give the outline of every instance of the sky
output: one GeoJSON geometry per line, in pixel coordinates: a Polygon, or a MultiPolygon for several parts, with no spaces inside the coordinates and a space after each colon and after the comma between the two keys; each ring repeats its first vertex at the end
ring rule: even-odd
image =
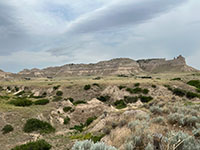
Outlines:
{"type": "Polygon", "coordinates": [[[18,72],[26,68],[45,68],[45,67],[62,65],[70,63],[94,63],[99,61],[122,57],[135,59],[158,58],[164,58],[171,59],[181,54],[185,57],[188,64],[200,70],[200,15],[200,0],[106,0],[0,0],[0,69],[9,72],[18,72]]]}

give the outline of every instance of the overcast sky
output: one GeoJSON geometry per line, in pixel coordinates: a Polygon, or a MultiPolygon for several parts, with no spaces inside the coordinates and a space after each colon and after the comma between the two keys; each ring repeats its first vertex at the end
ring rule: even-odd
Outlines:
{"type": "Polygon", "coordinates": [[[106,60],[118,57],[128,57],[133,59],[150,58],[158,58],[158,57],[170,59],[181,54],[186,57],[188,64],[199,69],[200,69],[200,6],[200,0],[0,0],[0,69],[11,72],[17,72],[25,68],[44,68],[44,67],[61,65],[69,63],[93,63],[102,60],[106,60]]]}

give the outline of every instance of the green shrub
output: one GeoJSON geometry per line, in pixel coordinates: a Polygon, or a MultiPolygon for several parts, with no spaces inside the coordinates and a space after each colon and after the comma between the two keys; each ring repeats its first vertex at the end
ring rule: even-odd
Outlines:
{"type": "Polygon", "coordinates": [[[101,96],[97,98],[99,100],[103,102],[106,102],[110,100],[110,96],[106,95],[105,96],[101,96]]]}
{"type": "Polygon", "coordinates": [[[79,101],[76,101],[72,104],[76,106],[80,104],[86,104],[88,103],[82,100],[77,100],[79,101]]]}
{"type": "Polygon", "coordinates": [[[9,90],[10,92],[11,88],[10,85],[9,87],[8,85],[7,90],[9,90]]]}
{"type": "Polygon", "coordinates": [[[135,87],[139,87],[140,85],[140,83],[135,83],[134,85],[135,87]]]}
{"type": "Polygon", "coordinates": [[[66,107],[64,107],[63,110],[64,112],[68,112],[68,111],[72,110],[72,107],[68,106],[66,107]]]}
{"type": "Polygon", "coordinates": [[[134,88],[136,89],[132,89],[132,93],[133,93],[137,94],[142,92],[143,90],[140,88],[134,88]]]}
{"type": "Polygon", "coordinates": [[[179,78],[174,78],[170,80],[175,81],[178,80],[176,81],[181,81],[181,78],[177,77],[179,78]]]}
{"type": "Polygon", "coordinates": [[[40,99],[42,100],[38,100],[33,103],[36,105],[45,105],[49,103],[49,100],[47,99],[40,99]]]}
{"type": "Polygon", "coordinates": [[[95,116],[93,117],[91,117],[87,119],[84,125],[87,126],[89,126],[93,121],[97,119],[97,117],[95,116]]]}
{"type": "Polygon", "coordinates": [[[192,99],[198,97],[199,97],[199,95],[195,93],[191,92],[188,92],[187,91],[186,96],[188,99],[192,99]]]}
{"type": "Polygon", "coordinates": [[[127,87],[125,86],[121,85],[117,87],[121,90],[127,87]]]}
{"type": "Polygon", "coordinates": [[[187,84],[195,87],[199,89],[200,89],[200,80],[192,80],[188,82],[187,83],[187,84]]]}
{"type": "Polygon", "coordinates": [[[35,142],[29,142],[29,143],[18,146],[15,146],[17,147],[10,149],[13,150],[50,150],[52,146],[44,140],[39,140],[35,142]]]}
{"type": "Polygon", "coordinates": [[[85,127],[84,124],[81,123],[80,125],[76,125],[73,127],[69,129],[71,129],[76,130],[80,132],[82,132],[84,127],[85,127]]]}
{"type": "Polygon", "coordinates": [[[120,74],[121,75],[117,75],[117,77],[128,77],[128,75],[120,74]]]}
{"type": "Polygon", "coordinates": [[[137,94],[142,92],[142,89],[141,88],[137,88],[131,89],[133,88],[128,88],[125,90],[132,94],[137,94]]]}
{"type": "Polygon", "coordinates": [[[149,101],[153,100],[153,97],[149,96],[141,96],[143,95],[139,96],[139,97],[141,101],[141,102],[146,103],[151,102],[149,101]]]}
{"type": "Polygon", "coordinates": [[[149,90],[147,89],[143,89],[142,93],[144,94],[148,94],[149,92],[149,90]]]}
{"type": "Polygon", "coordinates": [[[63,94],[63,92],[61,91],[57,91],[56,94],[56,96],[62,96],[63,94]]]}
{"type": "Polygon", "coordinates": [[[15,91],[18,92],[19,91],[19,87],[15,86],[15,91]]]}
{"type": "Polygon", "coordinates": [[[196,92],[200,93],[200,89],[196,89],[196,92]]]}
{"type": "Polygon", "coordinates": [[[173,94],[181,97],[185,96],[185,94],[186,94],[184,90],[177,88],[176,88],[173,90],[173,94]]]}
{"type": "Polygon", "coordinates": [[[1,129],[3,130],[1,130],[3,134],[6,134],[13,131],[15,129],[10,125],[6,125],[1,129]]]}
{"type": "Polygon", "coordinates": [[[82,122],[80,125],[76,125],[72,128],[69,128],[75,130],[76,130],[80,132],[82,132],[84,127],[86,127],[90,125],[96,118],[97,120],[97,117],[96,116],[88,118],[84,124],[82,122]]]}
{"type": "Polygon", "coordinates": [[[127,106],[124,101],[125,100],[119,100],[114,103],[114,104],[117,109],[122,109],[127,107],[127,106]]]}
{"type": "Polygon", "coordinates": [[[10,97],[6,95],[5,96],[1,96],[0,94],[0,98],[5,100],[9,100],[10,98],[10,97]]]}
{"type": "Polygon", "coordinates": [[[97,83],[94,83],[91,85],[99,87],[101,86],[97,83]]]}
{"type": "Polygon", "coordinates": [[[134,103],[138,101],[138,97],[136,95],[135,97],[129,96],[125,96],[124,99],[125,102],[128,103],[134,103]]]}
{"type": "Polygon", "coordinates": [[[156,88],[157,86],[156,85],[152,85],[152,88],[156,88]]]}
{"type": "Polygon", "coordinates": [[[84,88],[84,90],[88,90],[91,89],[91,85],[85,85],[84,88]]]}
{"type": "Polygon", "coordinates": [[[152,77],[150,76],[143,76],[139,78],[146,79],[152,79],[152,77]]]}
{"type": "Polygon", "coordinates": [[[62,97],[60,96],[54,96],[52,101],[57,102],[62,100],[62,97]]]}
{"type": "Polygon", "coordinates": [[[80,140],[82,141],[83,140],[90,140],[92,138],[92,134],[91,133],[81,134],[83,133],[79,134],[76,134],[69,137],[70,139],[75,140],[73,139],[80,140]]]}
{"type": "Polygon", "coordinates": [[[21,107],[31,106],[33,102],[32,101],[25,98],[18,98],[13,100],[12,100],[8,103],[10,104],[21,107]]]}
{"type": "Polygon", "coordinates": [[[39,131],[41,133],[47,133],[54,132],[55,130],[55,128],[53,127],[48,123],[47,122],[32,118],[32,119],[27,120],[26,124],[24,126],[23,131],[27,133],[30,133],[35,131],[39,131]]]}
{"type": "Polygon", "coordinates": [[[173,92],[173,88],[169,85],[164,85],[169,91],[173,92]]]}
{"type": "Polygon", "coordinates": [[[70,98],[67,99],[72,103],[74,102],[74,99],[70,97],[70,98]]]}
{"type": "Polygon", "coordinates": [[[16,94],[16,96],[20,96],[26,93],[24,92],[26,91],[20,91],[20,92],[16,94]]]}
{"type": "Polygon", "coordinates": [[[101,141],[101,140],[105,135],[106,134],[102,134],[98,136],[92,136],[91,139],[94,143],[96,143],[100,141],[101,141]]]}
{"type": "Polygon", "coordinates": [[[60,85],[56,85],[58,86],[54,86],[53,89],[54,90],[55,90],[59,89],[60,85]]]}
{"type": "Polygon", "coordinates": [[[71,118],[68,117],[64,118],[64,123],[65,125],[69,124],[70,120],[70,119],[71,118]]]}

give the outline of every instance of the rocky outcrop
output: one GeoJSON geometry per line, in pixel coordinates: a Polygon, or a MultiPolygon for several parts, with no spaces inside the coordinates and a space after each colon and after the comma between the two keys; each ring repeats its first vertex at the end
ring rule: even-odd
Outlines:
{"type": "MultiPolygon", "coordinates": [[[[35,68],[30,70],[26,69],[22,71],[17,74],[12,74],[12,77],[31,78],[39,78],[43,77],[48,78],[58,77],[75,76],[98,76],[119,75],[129,75],[143,73],[147,72],[148,73],[153,73],[174,72],[190,72],[197,71],[197,70],[193,68],[188,66],[186,63],[185,58],[180,55],[172,60],[160,59],[145,59],[136,61],[128,58],[120,58],[114,59],[107,61],[102,61],[95,64],[68,64],[63,66],[57,67],[51,67],[40,70],[35,68]]],[[[4,74],[0,72],[0,76],[4,76],[4,74]]]]}
{"type": "Polygon", "coordinates": [[[142,60],[138,60],[137,62],[141,68],[142,69],[147,72],[155,73],[166,72],[186,72],[195,71],[195,69],[191,67],[187,66],[185,59],[185,58],[180,55],[181,56],[177,56],[179,57],[172,59],[174,60],[158,59],[152,59],[142,60]]]}

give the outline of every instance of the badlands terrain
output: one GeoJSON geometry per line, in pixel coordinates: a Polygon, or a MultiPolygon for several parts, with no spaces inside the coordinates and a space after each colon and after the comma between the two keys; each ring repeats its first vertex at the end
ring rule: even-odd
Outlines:
{"type": "Polygon", "coordinates": [[[30,70],[26,69],[16,74],[0,71],[0,150],[87,150],[190,150],[200,150],[200,71],[191,67],[186,64],[185,58],[180,56],[172,60],[158,59],[141,60],[135,61],[131,59],[123,58],[100,62],[96,64],[70,64],[58,67],[53,67],[42,69],[34,69],[30,70]]]}

